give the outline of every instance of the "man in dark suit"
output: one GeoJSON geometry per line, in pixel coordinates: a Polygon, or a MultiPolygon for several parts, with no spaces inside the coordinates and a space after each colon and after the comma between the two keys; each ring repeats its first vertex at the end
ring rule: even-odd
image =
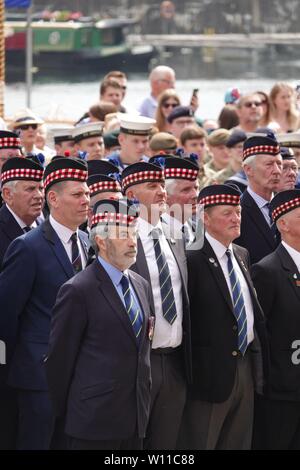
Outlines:
{"type": "Polygon", "coordinates": [[[60,286],[86,265],[87,248],[85,234],[78,233],[77,227],[86,220],[88,212],[89,192],[86,184],[87,170],[85,162],[69,158],[58,158],[47,166],[44,175],[44,184],[47,200],[50,210],[50,218],[38,227],[13,241],[6,252],[0,277],[0,302],[1,306],[0,325],[1,335],[7,346],[7,366],[9,370],[8,384],[17,390],[19,417],[17,449],[48,449],[54,421],[50,400],[48,396],[46,379],[43,364],[43,358],[47,352],[50,327],[51,313],[60,286]]]}
{"type": "Polygon", "coordinates": [[[245,247],[249,251],[251,264],[257,262],[265,256],[274,251],[280,242],[276,227],[272,222],[270,214],[270,202],[277,187],[280,181],[282,166],[282,159],[279,146],[274,134],[268,135],[259,135],[250,137],[244,142],[243,155],[243,167],[249,182],[248,186],[241,198],[242,215],[240,236],[235,242],[239,245],[245,247]]]}
{"type": "Polygon", "coordinates": [[[97,203],[94,209],[90,236],[97,258],[88,268],[63,285],[59,292],[54,310],[50,338],[50,346],[46,366],[50,392],[57,416],[65,416],[65,431],[69,439],[69,448],[79,450],[105,449],[116,450],[126,450],[140,449],[149,417],[151,380],[150,375],[150,347],[154,324],[150,311],[150,287],[143,278],[128,269],[135,261],[137,245],[136,234],[137,208],[121,200],[112,200],[106,199],[97,203]]]}
{"type": "Polygon", "coordinates": [[[263,366],[257,332],[261,340],[265,341],[264,320],[249,274],[249,258],[246,250],[231,243],[239,235],[241,214],[239,189],[224,185],[213,185],[205,188],[200,192],[199,199],[204,208],[204,225],[206,229],[204,247],[197,251],[189,251],[188,256],[189,294],[190,298],[193,370],[193,383],[190,388],[182,426],[179,447],[190,449],[250,449],[252,432],[254,390],[253,375],[258,388],[262,388],[262,378],[263,366]]]}
{"type": "Polygon", "coordinates": [[[2,195],[5,203],[0,210],[0,269],[6,251],[10,243],[17,237],[22,235],[36,226],[36,220],[41,214],[43,206],[44,196],[42,180],[43,174],[43,166],[32,160],[18,157],[14,157],[9,159],[2,167],[1,176],[2,195]]]}
{"type": "MultiPolygon", "coordinates": [[[[31,226],[37,217],[41,212],[44,198],[42,181],[43,173],[43,167],[31,160],[18,157],[11,157],[2,165],[1,178],[2,192],[5,203],[0,210],[0,270],[4,255],[9,245],[14,239],[30,230],[31,226]]],[[[17,412],[16,398],[14,392],[6,385],[8,368],[3,364],[0,368],[0,449],[14,449],[16,440],[17,412]]]]}
{"type": "MultiPolygon", "coordinates": [[[[8,159],[13,157],[22,156],[21,148],[21,142],[19,136],[15,132],[5,131],[0,130],[0,172],[3,165],[8,159]]],[[[0,208],[3,202],[2,200],[2,196],[0,193],[0,208]]]]}
{"type": "Polygon", "coordinates": [[[167,224],[160,220],[160,216],[166,209],[166,195],[163,169],[159,166],[151,163],[141,162],[126,167],[122,174],[122,188],[127,197],[139,199],[141,207],[141,215],[138,224],[138,253],[136,263],[131,268],[151,283],[152,291],[152,303],[154,307],[156,322],[151,354],[152,389],[150,418],[145,445],[147,449],[163,449],[168,450],[175,449],[186,396],[186,383],[191,380],[190,330],[189,305],[187,293],[187,274],[185,250],[183,240],[168,239],[164,232],[168,232],[167,224]]]}
{"type": "Polygon", "coordinates": [[[267,378],[265,393],[263,397],[258,397],[255,410],[254,435],[254,449],[279,449],[283,450],[292,449],[300,450],[300,364],[299,355],[300,337],[300,215],[300,190],[293,189],[278,193],[271,202],[272,215],[281,235],[282,242],[275,251],[253,266],[252,271],[253,281],[257,291],[258,297],[265,314],[270,354],[270,372],[267,378]]]}

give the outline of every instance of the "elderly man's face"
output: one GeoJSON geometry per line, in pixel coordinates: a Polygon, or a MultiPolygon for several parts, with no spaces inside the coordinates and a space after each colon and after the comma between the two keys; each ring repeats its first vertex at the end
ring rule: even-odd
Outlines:
{"type": "Polygon", "coordinates": [[[44,191],[42,182],[20,180],[16,182],[16,184],[14,188],[4,185],[3,190],[3,198],[15,214],[19,216],[22,221],[26,223],[26,225],[31,225],[41,213],[44,202],[44,191]]]}
{"type": "Polygon", "coordinates": [[[96,242],[98,246],[100,256],[101,256],[112,265],[121,271],[129,268],[136,261],[137,249],[137,233],[135,224],[129,227],[123,226],[109,228],[108,236],[104,239],[97,235],[96,236],[96,242]]]}
{"type": "Polygon", "coordinates": [[[280,179],[277,189],[278,192],[285,190],[294,189],[295,187],[296,182],[298,174],[298,167],[295,159],[290,159],[292,160],[283,160],[282,165],[282,173],[280,179]]]}
{"type": "Polygon", "coordinates": [[[278,185],[280,181],[282,169],[282,158],[280,154],[275,156],[269,155],[258,155],[252,165],[245,165],[245,171],[247,176],[250,181],[251,185],[262,189],[268,190],[272,192],[277,190],[278,185]]]}
{"type": "Polygon", "coordinates": [[[230,205],[220,205],[218,206],[214,206],[205,210],[204,213],[204,224],[207,231],[210,235],[216,239],[225,246],[229,246],[230,243],[240,236],[241,212],[241,205],[234,206],[230,205]]]}

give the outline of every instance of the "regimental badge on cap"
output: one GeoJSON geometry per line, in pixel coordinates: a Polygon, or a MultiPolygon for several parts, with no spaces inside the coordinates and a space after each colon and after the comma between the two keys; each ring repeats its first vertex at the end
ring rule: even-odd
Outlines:
{"type": "Polygon", "coordinates": [[[120,132],[127,134],[136,135],[150,135],[152,128],[156,122],[155,120],[147,117],[127,114],[123,113],[120,113],[120,132]]]}
{"type": "Polygon", "coordinates": [[[104,123],[102,122],[92,122],[94,123],[90,123],[79,126],[74,128],[73,132],[73,136],[75,143],[76,143],[84,139],[92,137],[102,136],[103,127],[104,123]]]}
{"type": "Polygon", "coordinates": [[[42,165],[37,162],[32,160],[29,158],[18,157],[14,157],[9,159],[3,164],[1,172],[1,183],[2,185],[10,181],[20,180],[41,181],[43,177],[44,170],[42,165]]]}
{"type": "Polygon", "coordinates": [[[204,205],[204,208],[210,207],[218,205],[239,205],[240,203],[241,192],[239,191],[238,187],[234,187],[230,185],[223,184],[212,185],[208,186],[201,190],[198,198],[199,204],[204,205]]]}
{"type": "Polygon", "coordinates": [[[276,139],[269,136],[261,135],[257,135],[248,138],[244,143],[243,148],[243,160],[251,156],[257,155],[261,154],[274,156],[280,154],[280,148],[278,143],[276,139]]]}
{"type": "Polygon", "coordinates": [[[61,128],[53,129],[51,130],[51,134],[53,137],[55,144],[58,144],[62,142],[69,141],[73,141],[74,139],[73,135],[74,127],[71,127],[67,128],[61,128]]]}
{"type": "Polygon", "coordinates": [[[136,222],[139,215],[139,209],[137,205],[129,200],[125,199],[105,199],[96,203],[93,209],[93,214],[91,224],[91,230],[98,225],[107,225],[124,226],[128,226],[132,225],[136,222]]]}
{"type": "Polygon", "coordinates": [[[282,216],[291,211],[299,207],[300,207],[300,189],[293,189],[291,190],[281,191],[275,195],[270,204],[270,208],[272,213],[272,217],[275,222],[282,216]]]}
{"type": "Polygon", "coordinates": [[[87,165],[85,161],[79,159],[73,158],[58,157],[54,159],[47,165],[45,170],[44,177],[44,186],[46,191],[54,184],[63,181],[75,181],[86,182],[88,176],[87,165]]]}
{"type": "Polygon", "coordinates": [[[0,149],[6,149],[10,148],[21,149],[21,144],[19,136],[15,132],[5,131],[0,131],[0,149]]]}
{"type": "Polygon", "coordinates": [[[121,181],[123,194],[130,186],[137,184],[149,182],[165,182],[164,174],[164,170],[159,166],[151,163],[145,162],[139,162],[128,166],[125,168],[121,176],[122,180],[121,181]]]}

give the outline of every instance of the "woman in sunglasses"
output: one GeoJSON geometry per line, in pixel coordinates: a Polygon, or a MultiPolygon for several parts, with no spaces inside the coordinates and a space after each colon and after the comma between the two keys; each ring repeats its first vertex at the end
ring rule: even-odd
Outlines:
{"type": "Polygon", "coordinates": [[[156,125],[160,132],[169,132],[169,123],[167,122],[167,118],[173,109],[181,104],[180,99],[174,89],[168,89],[161,93],[158,99],[158,105],[156,113],[156,125]]]}
{"type": "Polygon", "coordinates": [[[26,110],[18,112],[14,118],[11,127],[13,130],[19,134],[24,155],[31,153],[37,154],[41,152],[35,145],[37,137],[38,131],[38,127],[44,123],[44,121],[29,110],[27,108],[26,110]]]}

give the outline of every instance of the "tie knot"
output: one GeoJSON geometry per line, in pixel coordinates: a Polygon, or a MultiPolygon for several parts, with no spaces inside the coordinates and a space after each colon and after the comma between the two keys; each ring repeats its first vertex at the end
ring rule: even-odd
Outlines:
{"type": "Polygon", "coordinates": [[[78,238],[77,236],[77,232],[75,232],[71,235],[70,239],[71,241],[77,243],[78,238]]]}
{"type": "Polygon", "coordinates": [[[230,259],[231,259],[232,254],[230,249],[227,249],[226,252],[227,257],[230,259]]]}
{"type": "Polygon", "coordinates": [[[123,289],[126,290],[129,288],[129,280],[127,276],[125,275],[123,275],[120,282],[123,289]]]}
{"type": "Polygon", "coordinates": [[[26,233],[30,231],[31,231],[32,227],[28,226],[24,226],[26,227],[23,227],[24,232],[26,233]]]}
{"type": "Polygon", "coordinates": [[[160,228],[155,228],[151,231],[151,235],[153,239],[159,239],[159,238],[161,234],[162,233],[160,228]]]}

